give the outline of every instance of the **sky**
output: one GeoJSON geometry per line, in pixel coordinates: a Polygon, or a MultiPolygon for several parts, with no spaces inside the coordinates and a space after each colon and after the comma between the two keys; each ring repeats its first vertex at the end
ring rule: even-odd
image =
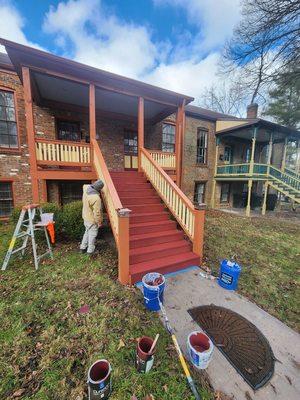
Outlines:
{"type": "MultiPolygon", "coordinates": [[[[240,0],[66,0],[62,1],[38,0],[0,0],[0,37],[37,48],[90,65],[195,97],[195,104],[201,104],[201,98],[206,87],[219,84],[220,78],[217,73],[219,58],[225,41],[231,37],[234,27],[240,20],[240,0]]],[[[6,51],[1,45],[0,51],[6,51]]]]}

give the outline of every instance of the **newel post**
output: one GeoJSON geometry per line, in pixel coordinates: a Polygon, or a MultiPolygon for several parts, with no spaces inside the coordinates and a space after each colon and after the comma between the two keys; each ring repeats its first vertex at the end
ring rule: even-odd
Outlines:
{"type": "Polygon", "coordinates": [[[195,205],[194,213],[195,217],[194,226],[194,233],[193,248],[193,252],[200,256],[200,262],[202,261],[203,253],[204,235],[204,231],[205,215],[206,205],[204,204],[197,205],[199,204],[195,205]]]}
{"type": "Polygon", "coordinates": [[[118,239],[119,237],[118,244],[118,279],[122,285],[130,284],[129,261],[129,219],[131,210],[125,208],[118,210],[118,239]]]}

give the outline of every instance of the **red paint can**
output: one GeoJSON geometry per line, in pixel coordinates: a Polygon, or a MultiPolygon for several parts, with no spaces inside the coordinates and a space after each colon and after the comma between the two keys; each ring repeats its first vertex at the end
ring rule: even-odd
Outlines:
{"type": "Polygon", "coordinates": [[[93,363],[88,372],[88,396],[89,400],[104,400],[108,399],[110,395],[112,390],[111,371],[111,366],[107,360],[101,359],[103,360],[98,360],[94,363],[93,363]]]}
{"type": "Polygon", "coordinates": [[[138,339],[136,355],[136,367],[139,373],[146,373],[150,371],[153,365],[154,360],[154,356],[153,354],[155,350],[155,348],[150,354],[150,350],[152,345],[154,341],[155,340],[149,337],[144,336],[138,339]]]}

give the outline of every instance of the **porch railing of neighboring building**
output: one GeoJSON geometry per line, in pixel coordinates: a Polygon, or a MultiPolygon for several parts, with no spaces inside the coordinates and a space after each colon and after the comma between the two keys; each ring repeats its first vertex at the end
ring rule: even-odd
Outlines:
{"type": "Polygon", "coordinates": [[[143,148],[141,150],[141,168],[155,189],[170,211],[182,228],[193,244],[193,251],[201,257],[202,257],[204,226],[204,210],[195,209],[194,205],[172,180],[154,158],[150,152],[143,148]]]}

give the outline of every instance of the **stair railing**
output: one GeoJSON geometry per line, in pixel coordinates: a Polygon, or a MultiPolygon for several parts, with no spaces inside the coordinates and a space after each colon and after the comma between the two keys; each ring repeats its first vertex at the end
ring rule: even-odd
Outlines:
{"type": "Polygon", "coordinates": [[[142,147],[140,154],[141,156],[141,167],[147,178],[155,189],[170,211],[182,228],[192,242],[193,244],[193,251],[202,258],[203,248],[204,222],[204,217],[205,213],[204,209],[196,209],[193,204],[188,198],[173,181],[157,162],[153,159],[150,153],[142,147]]]}
{"type": "Polygon", "coordinates": [[[300,173],[295,170],[285,167],[284,170],[285,173],[292,176],[297,179],[300,180],[300,173]]]}
{"type": "Polygon", "coordinates": [[[300,191],[300,180],[278,169],[271,165],[270,168],[269,173],[270,177],[274,178],[276,180],[283,183],[284,184],[291,190],[293,190],[300,191]]]}
{"type": "Polygon", "coordinates": [[[109,172],[100,148],[96,140],[92,138],[93,158],[93,162],[95,170],[99,179],[103,180],[104,186],[101,193],[109,219],[112,230],[118,250],[118,260],[119,264],[118,279],[122,284],[126,284],[130,283],[129,262],[129,220],[130,210],[123,207],[109,172]]]}

